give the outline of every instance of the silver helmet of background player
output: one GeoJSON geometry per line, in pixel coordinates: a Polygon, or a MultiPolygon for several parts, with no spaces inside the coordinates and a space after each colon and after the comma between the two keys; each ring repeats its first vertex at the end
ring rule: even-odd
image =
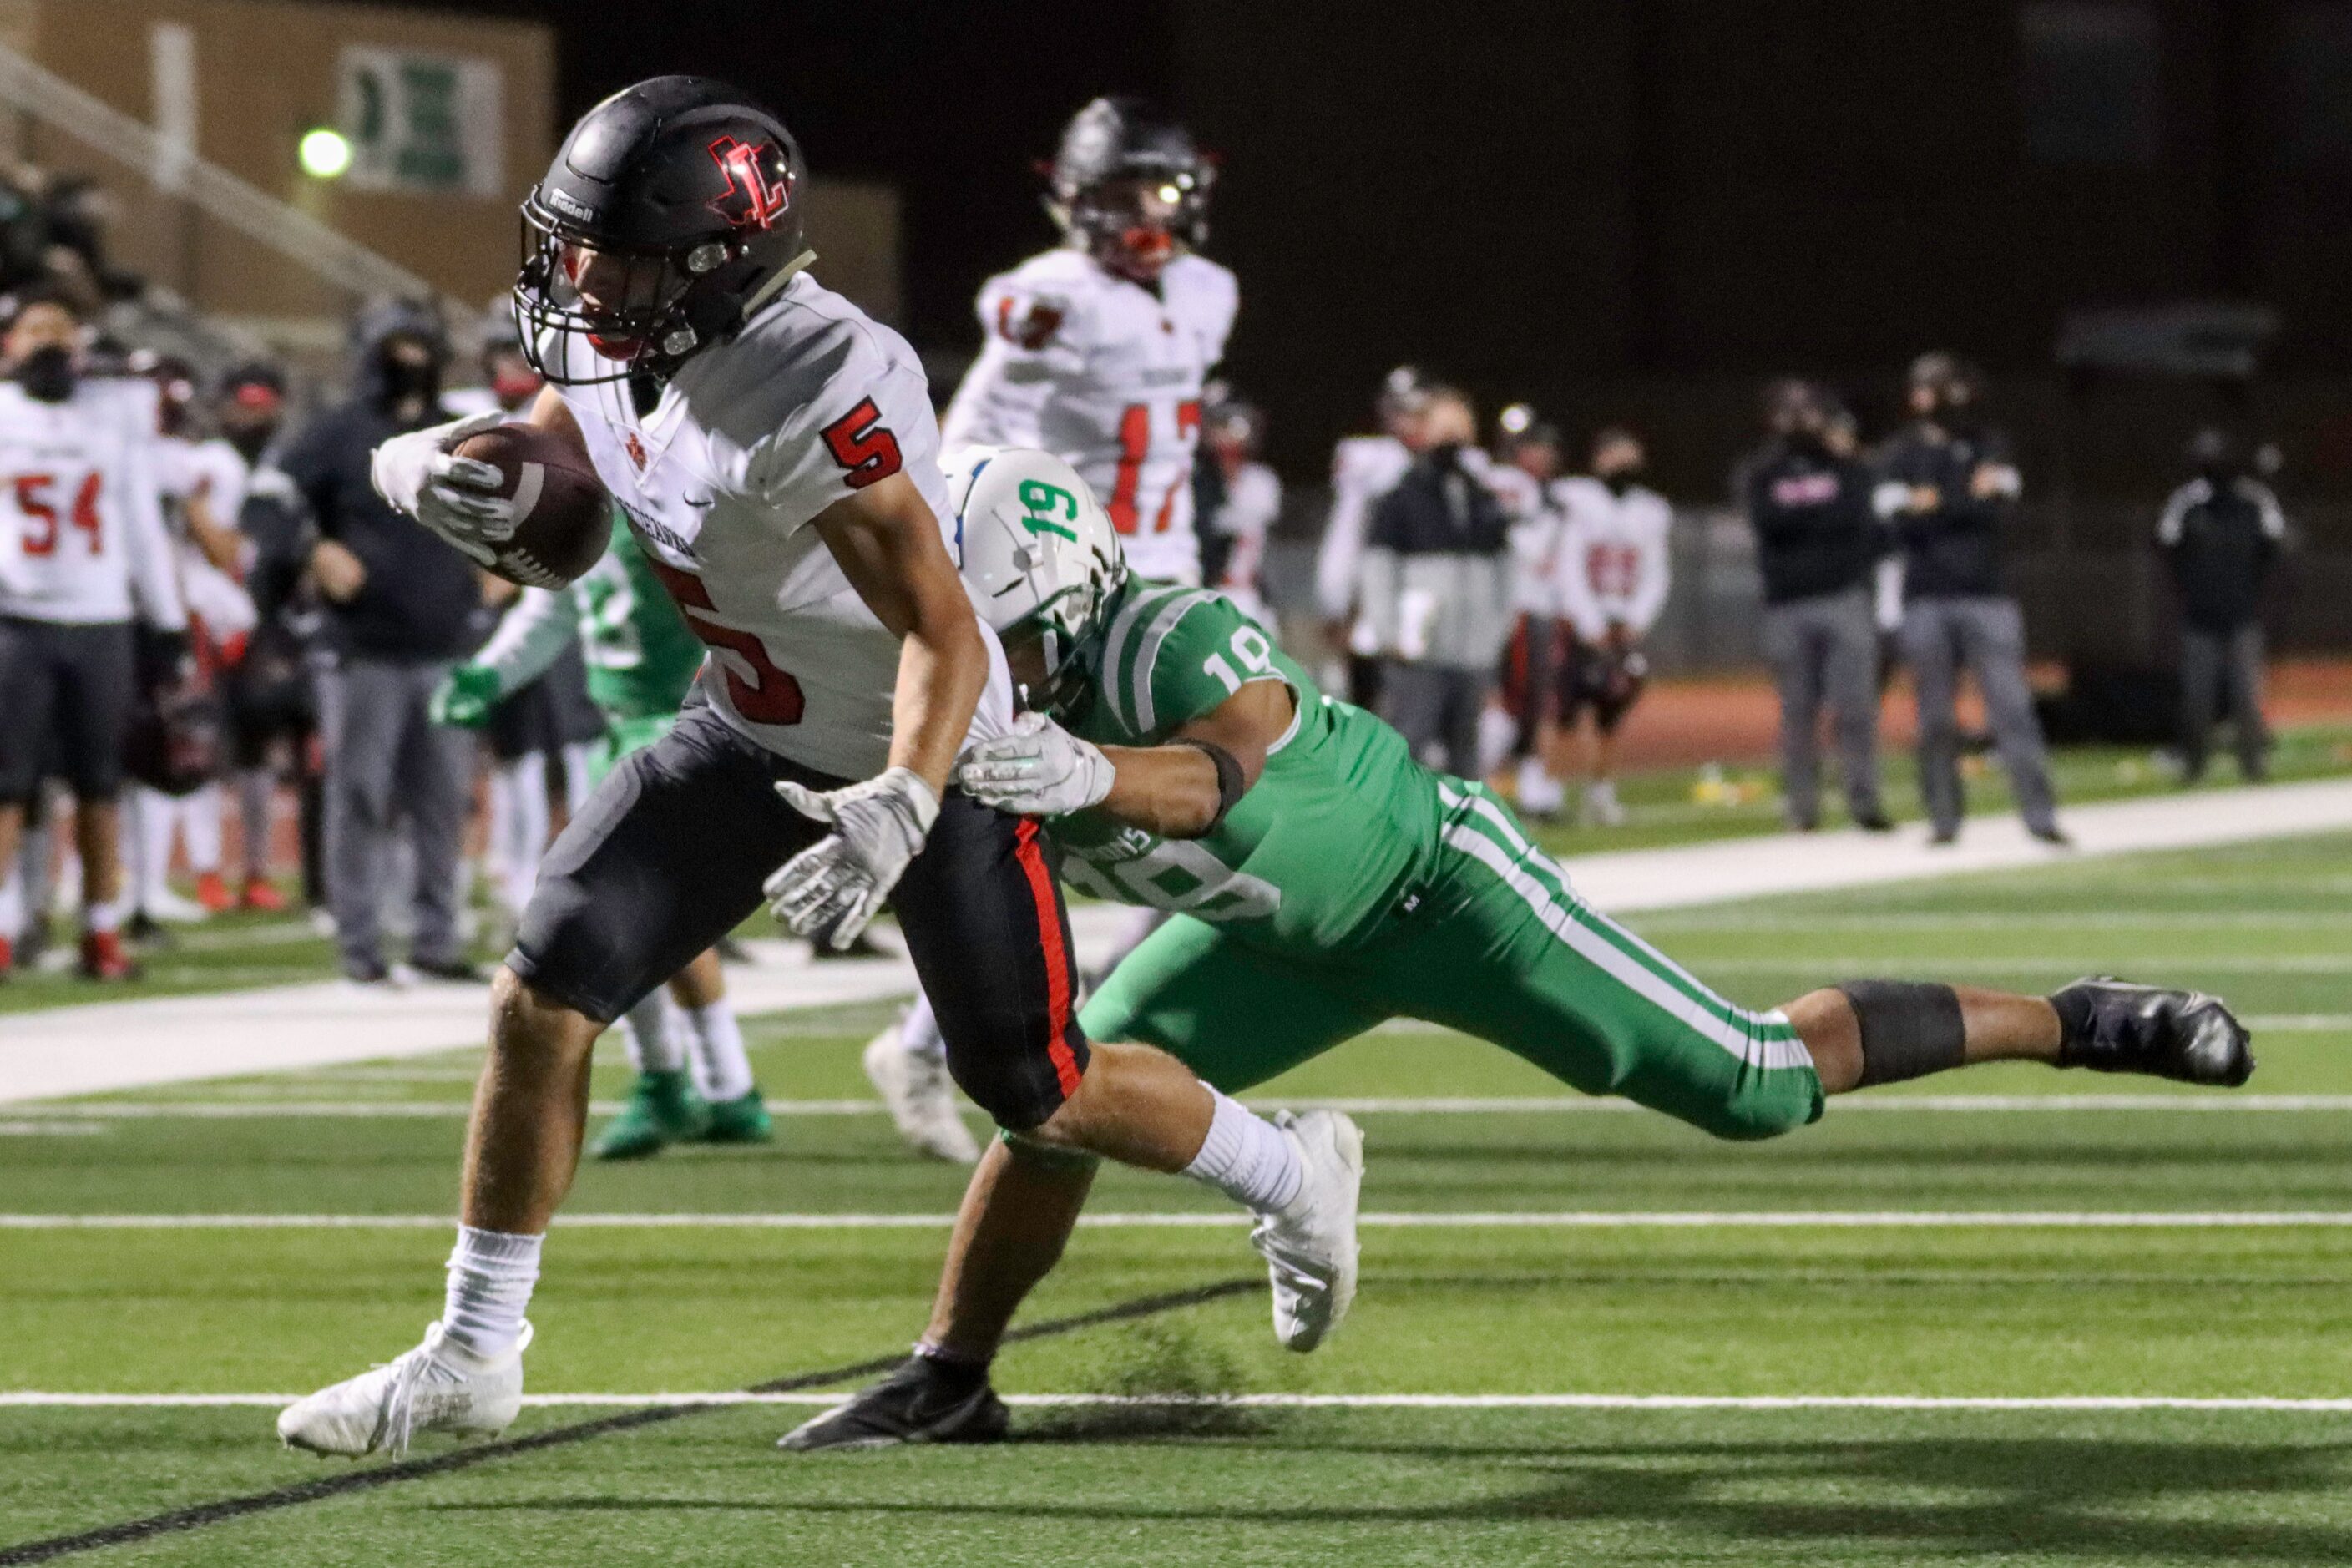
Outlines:
{"type": "Polygon", "coordinates": [[[1070,239],[1113,270],[1140,281],[1151,281],[1181,245],[1197,248],[1207,237],[1207,203],[1215,171],[1180,121],[1141,98],[1118,94],[1097,99],[1079,110],[1066,129],[1050,168],[1049,211],[1070,239]]]}

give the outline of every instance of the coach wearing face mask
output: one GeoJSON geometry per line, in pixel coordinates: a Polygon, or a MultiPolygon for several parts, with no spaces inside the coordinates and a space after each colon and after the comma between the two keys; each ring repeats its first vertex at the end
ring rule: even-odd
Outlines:
{"type": "Polygon", "coordinates": [[[370,454],[383,439],[453,418],[439,395],[448,352],[438,321],[425,309],[396,300],[368,308],[353,325],[355,393],[296,435],[278,462],[317,530],[310,564],[327,613],[317,697],[326,762],[328,891],[346,975],[359,984],[383,983],[391,973],[382,946],[377,907],[396,830],[410,834],[415,859],[414,968],[446,979],[471,977],[458,930],[459,856],[470,795],[474,743],[471,732],[431,723],[428,699],[452,664],[477,647],[488,624],[480,582],[473,563],[377,497],[370,479],[370,454]]]}
{"type": "Polygon", "coordinates": [[[1917,698],[1921,785],[1937,846],[1956,841],[1964,815],[1956,689],[1963,668],[1973,675],[2021,816],[2032,837],[2056,846],[2069,842],[2057,823],[2046,750],[2026,678],[2021,609],[2001,583],[2000,531],[2021,495],[2021,480],[2005,438],[1981,422],[1981,378],[1973,368],[1946,353],[1921,354],[1909,370],[1908,402],[1914,420],[1878,454],[1877,509],[1900,541],[1904,563],[1902,644],[1917,698]]]}

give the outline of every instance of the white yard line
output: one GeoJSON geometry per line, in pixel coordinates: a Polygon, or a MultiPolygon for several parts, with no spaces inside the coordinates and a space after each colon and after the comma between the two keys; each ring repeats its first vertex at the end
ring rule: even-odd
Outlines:
{"type": "MultiPolygon", "coordinates": [[[[1280,1409],[1726,1410],[1730,1411],[1841,1410],[1992,1412],[2252,1412],[2323,1415],[2352,1414],[2352,1398],[2267,1396],[1801,1394],[1471,1394],[1395,1393],[1368,1394],[1106,1394],[1088,1392],[1003,1394],[1007,1405],[1027,1408],[1142,1407],[1280,1409]]],[[[846,1392],[749,1392],[525,1394],[524,1406],[551,1408],[677,1405],[830,1407],[851,1397],[846,1392]]],[[[0,1408],[201,1408],[278,1407],[302,1396],[294,1393],[163,1394],[0,1391],[0,1408]]]]}
{"type": "MultiPolygon", "coordinates": [[[[1841,1118],[1858,1113],[1989,1114],[2101,1112],[2160,1112],[2255,1114],[2342,1113],[2352,1110],[2352,1095],[2168,1094],[2093,1093],[2041,1095],[1898,1095],[1840,1097],[1832,1115],[1841,1118]]],[[[0,1122],[0,1131],[79,1131],[122,1121],[319,1119],[462,1119],[470,1113],[469,1101],[331,1100],[103,1101],[27,1106],[16,1121],[0,1122]]],[[[1258,1109],[1331,1109],[1353,1114],[1441,1115],[1647,1113],[1643,1107],[1624,1100],[1563,1095],[1518,1097],[1297,1096],[1247,1100],[1258,1109]]],[[[882,1116],[887,1111],[879,1101],[866,1100],[769,1100],[768,1110],[779,1117],[882,1116]]],[[[614,1115],[625,1102],[599,1100],[590,1104],[593,1115],[614,1115]]]]}
{"type": "MultiPolygon", "coordinates": [[[[2257,1229],[2352,1227],[2352,1211],[1601,1211],[1370,1212],[1359,1216],[1365,1228],[1706,1229],[1722,1228],[2257,1229]]],[[[201,1214],[0,1214],[0,1230],[377,1230],[446,1229],[454,1222],[449,1215],[201,1214]]],[[[794,1213],[590,1213],[559,1215],[556,1228],[862,1230],[945,1229],[953,1225],[953,1214],[794,1213]]],[[[1080,1226],[1108,1229],[1233,1228],[1251,1222],[1246,1214],[1175,1211],[1084,1214],[1080,1226]]]]}
{"type": "MultiPolygon", "coordinates": [[[[1933,850],[1918,826],[1884,837],[1848,832],[1790,835],[1575,858],[1567,864],[1579,894],[1604,911],[1628,913],[2075,861],[2093,857],[2199,847],[2352,829],[2352,780],[2331,780],[2090,805],[2066,816],[2079,847],[2061,853],[2036,843],[2011,818],[1972,820],[1960,846],[1933,850]]],[[[423,986],[399,993],[328,983],[45,1010],[0,1020],[0,1104],[169,1083],[423,1054],[478,1042],[484,1028],[484,994],[477,987],[423,986]]],[[[771,963],[730,973],[739,1010],[751,1014],[883,1000],[912,990],[912,967],[898,958],[814,964],[771,963]]],[[[1098,960],[1126,919],[1123,910],[1086,905],[1071,911],[1082,958],[1098,960]]]]}

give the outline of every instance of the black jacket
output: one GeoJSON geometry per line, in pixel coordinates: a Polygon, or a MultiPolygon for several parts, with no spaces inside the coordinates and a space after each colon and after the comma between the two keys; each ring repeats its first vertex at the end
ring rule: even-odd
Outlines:
{"type": "Polygon", "coordinates": [[[1837,458],[1818,446],[1776,438],[1748,456],[1740,466],[1735,488],[1755,534],[1766,604],[1773,605],[1842,593],[1866,584],[1884,549],[1884,532],[1872,508],[1874,476],[1860,461],[1837,458]]]}
{"type": "Polygon", "coordinates": [[[1996,432],[1943,433],[1917,425],[1894,437],[1876,455],[1882,482],[1937,489],[1940,504],[1927,512],[1895,511],[1889,521],[1905,556],[1905,598],[2000,596],[2006,593],[2001,572],[2000,529],[2016,502],[2011,495],[1975,496],[1971,489],[1977,473],[1986,465],[2011,467],[2008,443],[1996,432]]]}
{"type": "Polygon", "coordinates": [[[2278,504],[2270,489],[2250,477],[2220,475],[2195,479],[2177,490],[2166,504],[2157,533],[2180,595],[2184,623],[2197,630],[2216,634],[2231,633],[2257,620],[2263,590],[2284,540],[2285,524],[2278,504]]]}
{"type": "Polygon", "coordinates": [[[357,555],[367,572],[364,586],[350,603],[326,605],[326,641],[334,651],[357,657],[401,660],[439,660],[463,657],[479,645],[490,623],[474,563],[421,525],[397,512],[375,494],[368,474],[373,447],[392,436],[451,417],[435,405],[415,425],[403,426],[373,401],[353,400],[321,414],[289,443],[278,464],[304,500],[319,537],[338,542],[357,555]]]}
{"type": "Polygon", "coordinates": [[[1367,542],[1402,556],[1431,554],[1495,555],[1508,549],[1508,520],[1495,494],[1463,465],[1461,447],[1436,447],[1418,457],[1396,485],[1375,504],[1367,542]]]}

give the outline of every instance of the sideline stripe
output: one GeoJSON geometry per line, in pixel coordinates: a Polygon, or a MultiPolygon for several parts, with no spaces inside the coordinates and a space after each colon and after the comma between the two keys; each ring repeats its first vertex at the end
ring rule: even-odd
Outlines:
{"type": "MultiPolygon", "coordinates": [[[[2150,1228],[2254,1229],[2352,1227],[2352,1210],[2219,1211],[1887,1210],[1874,1211],[1603,1211],[1372,1212],[1360,1215],[1358,1224],[1366,1228],[2035,1228],[2111,1229],[2150,1228]]],[[[450,1215],[208,1214],[0,1214],[0,1230],[445,1229],[457,1223],[450,1215]]],[[[955,1222],[953,1214],[747,1213],[593,1213],[557,1215],[557,1229],[778,1229],[793,1230],[946,1229],[955,1222]]],[[[1245,1213],[1171,1211],[1083,1214],[1081,1228],[1238,1228],[1252,1222],[1245,1213]]]]}
{"type": "MultiPolygon", "coordinates": [[[[231,1497],[65,1536],[0,1547],[0,1568],[44,1563],[110,1547],[197,1530],[206,1526],[341,1496],[467,1469],[491,1460],[549,1449],[672,1421],[711,1407],[700,1403],[672,1403],[649,1405],[517,1438],[489,1441],[429,1458],[352,1469],[276,1489],[231,1497]]],[[[1263,1279],[1228,1279],[1180,1291],[1139,1298],[1108,1307],[1012,1330],[1005,1342],[1049,1338],[1092,1327],[1151,1318],[1164,1312],[1265,1289],[1263,1279]]],[[[782,1394],[877,1375],[899,1364],[903,1351],[887,1355],[777,1379],[747,1390],[754,1395],[782,1394]]]]}
{"type": "MultiPolygon", "coordinates": [[[[1837,1096],[1830,1121],[1861,1113],[2195,1112],[2199,1113],[2352,1112],[2352,1095],[2095,1094],[2031,1095],[1893,1094],[1837,1096]]],[[[24,1119],[0,1123],[0,1132],[65,1132],[98,1131],[90,1122],[136,1120],[465,1118],[471,1109],[467,1101],[316,1101],[257,1100],[249,1100],[131,1101],[26,1105],[24,1119]]],[[[1652,1113],[1632,1101],[1614,1098],[1562,1095],[1512,1097],[1312,1096],[1244,1100],[1244,1104],[1260,1110],[1329,1109],[1355,1114],[1459,1114],[1652,1113]]],[[[768,1110],[777,1116],[884,1116],[887,1108],[875,1100],[768,1100],[768,1110]]],[[[625,1102],[599,1101],[591,1106],[593,1114],[614,1114],[625,1102]]],[[[967,1108],[967,1118],[982,1114],[967,1108]]]]}
{"type": "MultiPolygon", "coordinates": [[[[2352,1415],[2352,1397],[2112,1395],[2000,1396],[1996,1395],[1743,1395],[1593,1394],[1317,1394],[1285,1393],[1230,1394],[1003,1394],[1004,1404],[1025,1408],[1145,1407],[1202,1408],[1742,1410],[1849,1409],[1907,1411],[2237,1411],[2352,1415]]],[[[537,1408],[622,1407],[835,1406],[849,1397],[841,1392],[781,1390],[770,1392],[525,1394],[521,1404],[537,1408]]],[[[0,1392],[0,1408],[158,1408],[279,1407],[301,1396],[292,1394],[161,1394],[0,1392]]]]}

